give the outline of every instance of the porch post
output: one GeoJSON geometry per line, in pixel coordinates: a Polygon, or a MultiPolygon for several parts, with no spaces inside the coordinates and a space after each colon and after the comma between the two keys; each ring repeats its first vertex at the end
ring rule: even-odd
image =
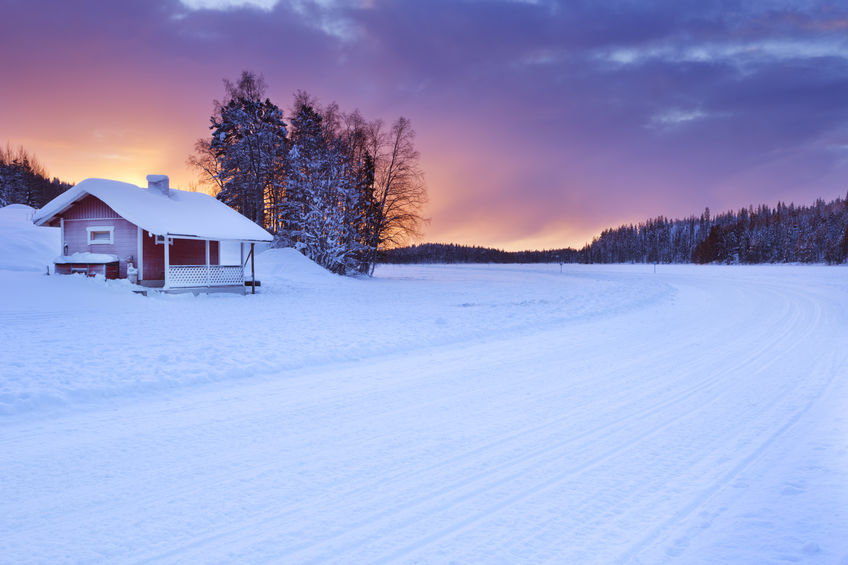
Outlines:
{"type": "Polygon", "coordinates": [[[252,288],[251,294],[255,294],[255,290],[256,286],[255,281],[254,258],[254,248],[255,244],[251,242],[250,258],[251,256],[251,277],[252,281],[251,290],[252,288]]]}
{"type": "Polygon", "coordinates": [[[206,272],[206,286],[209,287],[210,285],[210,242],[207,238],[205,241],[205,250],[206,272]]]}
{"type": "Polygon", "coordinates": [[[138,281],[142,281],[144,279],[143,268],[143,249],[144,239],[143,234],[144,230],[140,227],[137,227],[137,258],[138,266],[137,264],[138,274],[138,281]]]}
{"type": "Polygon", "coordinates": [[[170,264],[169,259],[169,241],[170,239],[166,233],[164,237],[164,288],[167,289],[169,288],[169,282],[170,278],[169,271],[170,264]]]}

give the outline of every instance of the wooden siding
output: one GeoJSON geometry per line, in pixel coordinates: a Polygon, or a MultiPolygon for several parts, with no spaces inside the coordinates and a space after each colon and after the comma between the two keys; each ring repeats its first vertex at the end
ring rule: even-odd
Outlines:
{"type": "Polygon", "coordinates": [[[70,208],[60,215],[66,220],[89,219],[122,219],[120,215],[105,203],[101,200],[91,195],[87,195],[76,203],[70,208]]]}
{"type": "MultiPolygon", "coordinates": [[[[175,239],[169,253],[169,262],[173,265],[206,265],[205,240],[199,240],[175,239]]],[[[210,241],[210,264],[214,265],[218,264],[218,241],[210,241]]]]}
{"type": "Polygon", "coordinates": [[[164,280],[164,253],[162,244],[155,244],[154,236],[145,230],[142,235],[143,243],[142,242],[143,270],[143,280],[164,280]]]}
{"type": "MultiPolygon", "coordinates": [[[[143,231],[143,280],[164,280],[164,244],[155,244],[155,238],[149,232],[143,231]]],[[[205,254],[205,241],[198,240],[174,239],[169,251],[169,261],[171,265],[205,265],[206,261],[205,254]]],[[[210,240],[210,264],[215,265],[219,264],[219,242],[210,240]]]]}
{"type": "Polygon", "coordinates": [[[122,218],[101,200],[89,195],[75,204],[61,215],[64,220],[64,236],[63,249],[67,248],[66,256],[78,252],[84,252],[114,254],[119,258],[119,278],[126,278],[126,270],[128,261],[137,264],[137,227],[132,223],[122,218]],[[114,228],[112,244],[89,244],[87,228],[100,226],[114,228]]]}

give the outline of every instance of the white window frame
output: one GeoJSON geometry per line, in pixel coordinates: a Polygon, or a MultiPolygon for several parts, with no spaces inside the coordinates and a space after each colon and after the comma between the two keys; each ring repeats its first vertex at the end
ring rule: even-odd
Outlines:
{"type": "Polygon", "coordinates": [[[87,240],[89,245],[105,244],[114,244],[114,226],[86,226],[87,236],[87,240]],[[93,240],[91,235],[95,232],[109,232],[109,240],[93,240]]]}

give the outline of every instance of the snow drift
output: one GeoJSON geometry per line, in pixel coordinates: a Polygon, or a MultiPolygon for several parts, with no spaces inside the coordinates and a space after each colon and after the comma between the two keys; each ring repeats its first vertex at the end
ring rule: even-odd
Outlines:
{"type": "Polygon", "coordinates": [[[20,204],[13,204],[0,209],[0,269],[19,271],[35,271],[46,272],[48,264],[52,268],[54,258],[61,254],[60,243],[60,233],[58,228],[37,227],[31,222],[35,210],[28,206],[20,204]]]}
{"type": "Polygon", "coordinates": [[[341,277],[331,273],[308,258],[298,251],[292,248],[274,248],[258,253],[256,259],[256,276],[261,282],[272,281],[282,283],[309,284],[319,283],[324,284],[338,282],[341,277]]]}

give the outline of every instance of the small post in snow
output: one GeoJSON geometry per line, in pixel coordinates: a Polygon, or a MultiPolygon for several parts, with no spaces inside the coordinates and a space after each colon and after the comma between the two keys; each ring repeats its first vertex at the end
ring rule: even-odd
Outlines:
{"type": "Polygon", "coordinates": [[[655,275],[656,273],[656,269],[657,265],[656,260],[653,264],[653,271],[655,275]]]}
{"type": "Polygon", "coordinates": [[[167,233],[163,236],[164,246],[164,290],[170,289],[170,272],[169,243],[170,239],[167,233]]]}
{"type": "Polygon", "coordinates": [[[251,243],[250,253],[251,263],[251,277],[252,281],[251,290],[251,294],[255,294],[256,282],[255,278],[254,257],[254,249],[255,243],[251,243]]]}
{"type": "Polygon", "coordinates": [[[211,286],[211,282],[210,251],[210,240],[206,239],[205,244],[206,280],[206,286],[209,287],[211,286]]]}

